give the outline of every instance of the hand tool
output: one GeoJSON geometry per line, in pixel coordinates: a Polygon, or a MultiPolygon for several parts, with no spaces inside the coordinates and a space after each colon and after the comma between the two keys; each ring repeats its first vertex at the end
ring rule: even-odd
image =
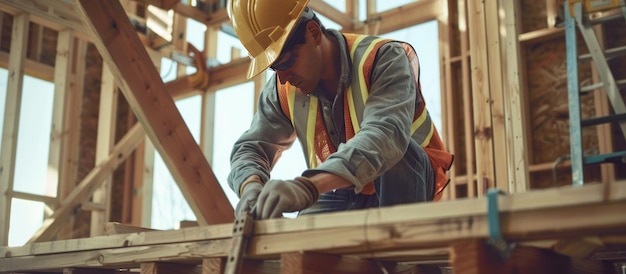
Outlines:
{"type": "Polygon", "coordinates": [[[233,233],[231,250],[227,260],[224,273],[227,274],[237,274],[241,273],[242,266],[248,243],[252,235],[254,226],[254,221],[256,214],[256,206],[249,211],[244,211],[238,215],[233,225],[233,233]]]}

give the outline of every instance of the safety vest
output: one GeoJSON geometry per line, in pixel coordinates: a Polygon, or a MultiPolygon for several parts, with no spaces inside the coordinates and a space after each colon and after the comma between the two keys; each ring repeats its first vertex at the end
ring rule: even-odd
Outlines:
{"type": "MultiPolygon", "coordinates": [[[[283,112],[292,123],[303,146],[308,167],[313,169],[326,160],[336,149],[329,137],[322,115],[317,97],[304,95],[288,83],[281,84],[277,77],[277,90],[281,106],[283,112]],[[294,106],[306,106],[306,111],[294,111],[294,106]]],[[[344,34],[353,64],[351,84],[347,87],[344,93],[344,116],[346,140],[350,139],[359,131],[364,108],[369,95],[370,77],[377,51],[383,44],[393,40],[372,36],[352,34],[344,34]]],[[[401,42],[411,66],[417,90],[416,95],[416,107],[411,130],[412,138],[418,142],[428,155],[435,174],[435,193],[434,200],[440,200],[443,190],[449,182],[446,172],[451,166],[454,156],[446,151],[437,131],[427,111],[421,92],[421,85],[419,81],[419,62],[416,54],[411,45],[401,42]]],[[[361,194],[375,194],[375,188],[370,181],[363,187],[361,194]]]]}

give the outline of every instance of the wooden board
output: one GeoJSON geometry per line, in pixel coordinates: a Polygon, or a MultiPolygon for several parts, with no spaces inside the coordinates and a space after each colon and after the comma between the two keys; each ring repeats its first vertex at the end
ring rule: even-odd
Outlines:
{"type": "MultiPolygon", "coordinates": [[[[347,255],[396,250],[413,250],[446,247],[455,242],[470,239],[486,239],[488,235],[485,198],[401,206],[305,216],[294,219],[260,220],[255,225],[255,235],[252,240],[247,254],[253,258],[275,258],[279,254],[302,251],[347,255]]],[[[85,239],[33,244],[22,247],[0,248],[0,272],[45,269],[53,267],[74,267],[95,266],[114,267],[161,261],[198,262],[207,257],[225,257],[230,249],[232,226],[225,224],[168,231],[143,232],[124,235],[106,236],[85,239]]],[[[620,235],[626,230],[626,183],[617,183],[609,197],[604,198],[600,184],[578,187],[568,187],[503,196],[499,198],[502,234],[507,240],[518,242],[599,235],[620,235]]]]}

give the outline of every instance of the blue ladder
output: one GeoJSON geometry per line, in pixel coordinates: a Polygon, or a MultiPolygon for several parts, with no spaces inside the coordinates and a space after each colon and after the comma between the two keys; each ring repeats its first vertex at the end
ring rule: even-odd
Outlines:
{"type": "Polygon", "coordinates": [[[606,163],[626,163],[626,151],[621,151],[589,156],[583,155],[582,138],[582,127],[614,122],[618,123],[623,134],[626,139],[626,107],[620,93],[619,87],[626,87],[626,79],[615,81],[606,59],[626,54],[626,46],[606,50],[602,49],[592,27],[605,21],[624,17],[626,20],[626,7],[623,0],[569,0],[564,4],[565,14],[565,31],[568,89],[568,96],[570,139],[570,151],[573,185],[582,185],[584,178],[583,165],[606,163]],[[601,87],[605,90],[615,114],[610,116],[600,117],[582,121],[580,110],[580,94],[594,90],[601,87]],[[602,82],[580,88],[578,73],[578,62],[589,58],[593,60],[602,82]],[[609,17],[596,20],[589,19],[587,12],[603,11],[609,9],[621,9],[621,12],[609,17]],[[576,30],[577,26],[590,52],[587,56],[578,56],[577,49],[576,30]]]}

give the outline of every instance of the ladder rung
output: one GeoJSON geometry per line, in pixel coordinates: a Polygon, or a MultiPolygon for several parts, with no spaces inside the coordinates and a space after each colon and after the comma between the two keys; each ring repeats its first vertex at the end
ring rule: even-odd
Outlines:
{"type": "Polygon", "coordinates": [[[622,14],[623,13],[616,12],[605,16],[597,17],[599,18],[590,19],[589,22],[590,25],[596,25],[600,24],[613,20],[622,18],[623,19],[624,18],[622,14]]]}
{"type": "Polygon", "coordinates": [[[624,114],[618,114],[599,117],[587,119],[581,121],[581,126],[583,127],[596,125],[606,123],[618,121],[626,120],[626,113],[624,114]]]}
{"type": "Polygon", "coordinates": [[[596,82],[598,83],[593,83],[593,84],[581,87],[580,92],[582,94],[587,93],[592,91],[603,87],[604,86],[603,82],[596,82]]]}
{"type": "MultiPolygon", "coordinates": [[[[624,55],[626,55],[626,46],[622,46],[620,47],[619,47],[608,49],[604,51],[605,58],[608,60],[624,55]]],[[[584,54],[579,56],[579,60],[582,61],[588,61],[592,59],[592,58],[591,54],[587,53],[589,54],[584,54]]]]}
{"type": "Polygon", "coordinates": [[[596,155],[588,156],[584,157],[583,162],[586,165],[594,164],[607,163],[626,163],[626,151],[618,151],[620,152],[616,152],[596,155]]]}
{"type": "MultiPolygon", "coordinates": [[[[583,85],[580,89],[580,93],[582,94],[586,94],[587,93],[603,87],[604,86],[603,82],[598,82],[590,85],[584,86],[583,85]]],[[[618,89],[626,88],[626,79],[621,79],[623,80],[616,80],[616,84],[618,89]]]]}

